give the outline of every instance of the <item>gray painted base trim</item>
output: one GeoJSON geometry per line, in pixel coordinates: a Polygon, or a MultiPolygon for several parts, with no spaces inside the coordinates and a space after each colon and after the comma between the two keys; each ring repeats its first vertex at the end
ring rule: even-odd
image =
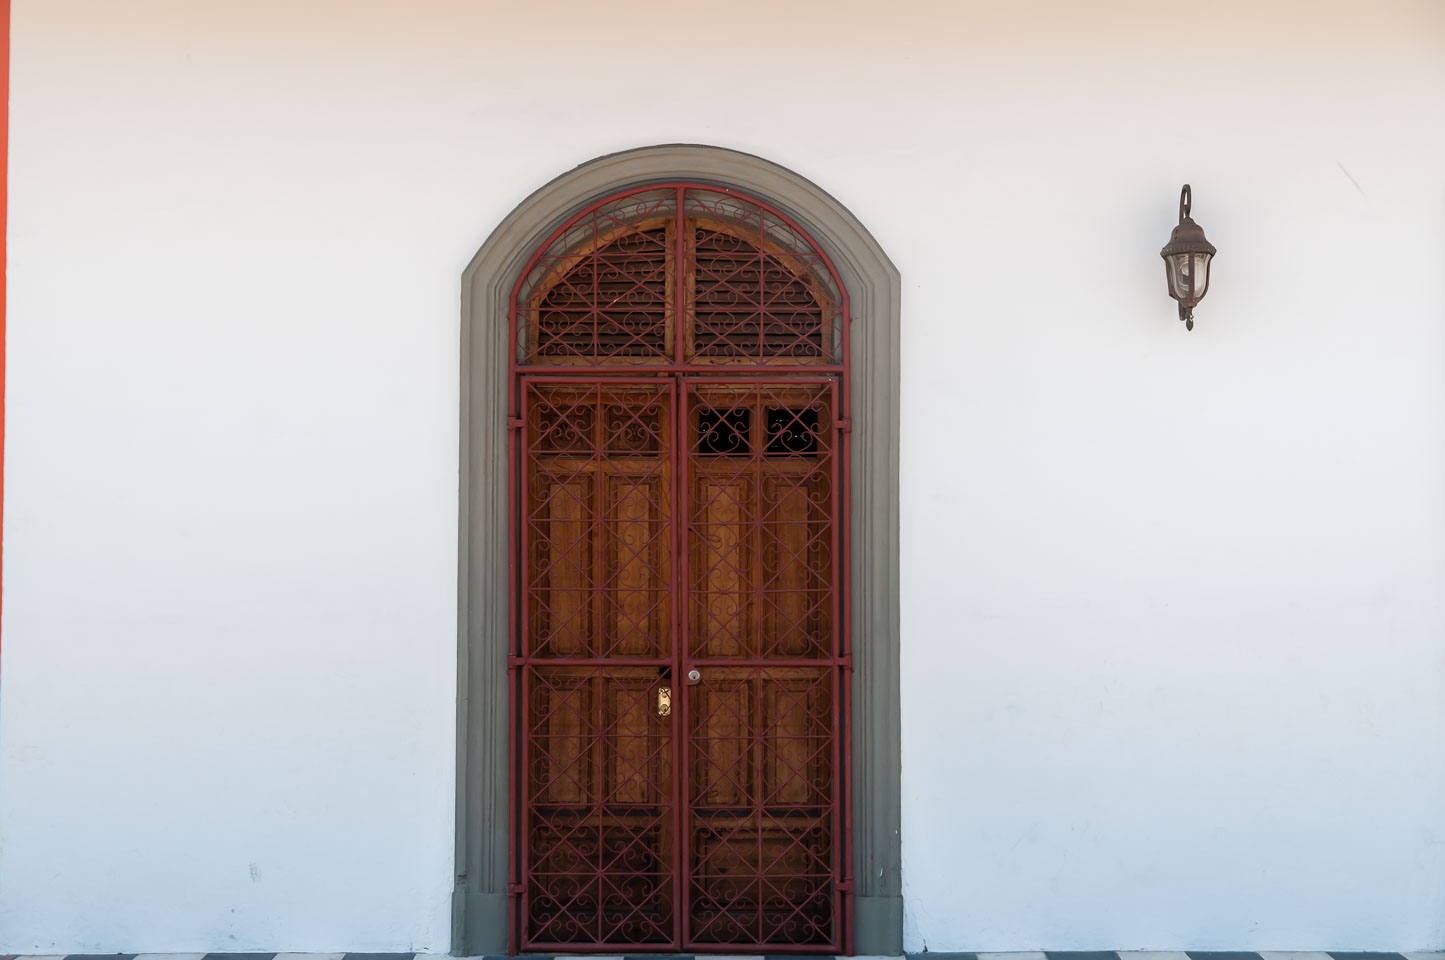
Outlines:
{"type": "Polygon", "coordinates": [[[900,773],[898,495],[900,277],[882,249],[852,213],[809,179],[747,153],[695,145],[663,145],[616,153],[584,164],[540,188],[498,225],[467,267],[462,284],[461,452],[458,605],[457,881],[467,893],[453,902],[454,954],[500,954],[506,950],[506,900],[508,857],[508,606],[508,434],[505,423],[510,385],[507,318],[510,289],[530,255],[564,219],[597,198],[628,187],[679,180],[725,185],[767,201],[796,220],[831,258],[849,294],[850,352],[851,597],[853,630],[853,833],[856,949],[861,953],[898,954],[902,947],[900,773]]]}
{"type": "Polygon", "coordinates": [[[468,892],[465,897],[464,914],[464,932],[474,937],[480,942],[499,944],[498,953],[505,952],[507,936],[508,910],[508,896],[504,893],[488,893],[468,892]]]}
{"type": "Polygon", "coordinates": [[[899,896],[855,896],[855,953],[861,956],[897,956],[903,953],[903,898],[899,896]]]}

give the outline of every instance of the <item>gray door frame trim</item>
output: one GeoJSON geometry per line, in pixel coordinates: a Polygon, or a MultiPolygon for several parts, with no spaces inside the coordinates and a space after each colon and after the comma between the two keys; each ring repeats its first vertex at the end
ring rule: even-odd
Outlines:
{"type": "Polygon", "coordinates": [[[806,178],[753,155],[701,145],[659,145],[610,154],[580,166],[535,191],[498,225],[466,268],[462,280],[459,538],[456,869],[452,911],[452,952],[461,955],[506,953],[508,895],[509,711],[506,657],[509,640],[508,549],[508,304],[511,288],[529,256],[561,222],[594,199],[627,187],[652,182],[688,180],[731,186],[771,203],[800,222],[831,257],[849,291],[851,310],[852,509],[853,721],[855,951],[862,956],[902,954],[900,779],[898,480],[900,276],[870,233],[843,205],[806,178]]]}

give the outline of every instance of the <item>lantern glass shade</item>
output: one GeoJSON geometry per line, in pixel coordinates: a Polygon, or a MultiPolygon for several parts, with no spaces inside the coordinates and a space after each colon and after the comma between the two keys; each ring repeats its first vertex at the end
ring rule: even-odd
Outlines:
{"type": "Polygon", "coordinates": [[[1184,252],[1171,254],[1166,257],[1167,273],[1171,296],[1182,303],[1192,305],[1205,295],[1208,289],[1210,260],[1213,254],[1202,252],[1184,252]]]}

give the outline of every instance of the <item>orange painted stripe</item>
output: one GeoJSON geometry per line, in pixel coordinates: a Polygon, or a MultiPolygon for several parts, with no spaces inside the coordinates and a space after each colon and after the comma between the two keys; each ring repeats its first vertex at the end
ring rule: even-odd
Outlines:
{"type": "Polygon", "coordinates": [[[10,46],[11,0],[0,0],[0,596],[3,596],[3,540],[5,399],[7,280],[8,268],[8,157],[10,72],[10,46]]]}

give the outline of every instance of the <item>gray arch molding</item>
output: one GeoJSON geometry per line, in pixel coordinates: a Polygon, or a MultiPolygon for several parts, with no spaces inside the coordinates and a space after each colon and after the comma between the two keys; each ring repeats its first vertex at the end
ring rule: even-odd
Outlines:
{"type": "Polygon", "coordinates": [[[803,225],[832,258],[850,292],[851,309],[852,510],[853,714],[855,949],[861,955],[896,955],[902,953],[898,578],[899,274],[873,238],[847,209],[808,179],[753,155],[708,146],[664,145],[612,154],[579,166],[533,193],[495,229],[463,273],[462,303],[456,887],[453,898],[452,950],[464,955],[505,953],[507,942],[509,739],[506,657],[509,634],[508,555],[508,296],[529,255],[562,221],[600,195],[651,182],[686,180],[731,186],[775,205],[803,225]]]}

